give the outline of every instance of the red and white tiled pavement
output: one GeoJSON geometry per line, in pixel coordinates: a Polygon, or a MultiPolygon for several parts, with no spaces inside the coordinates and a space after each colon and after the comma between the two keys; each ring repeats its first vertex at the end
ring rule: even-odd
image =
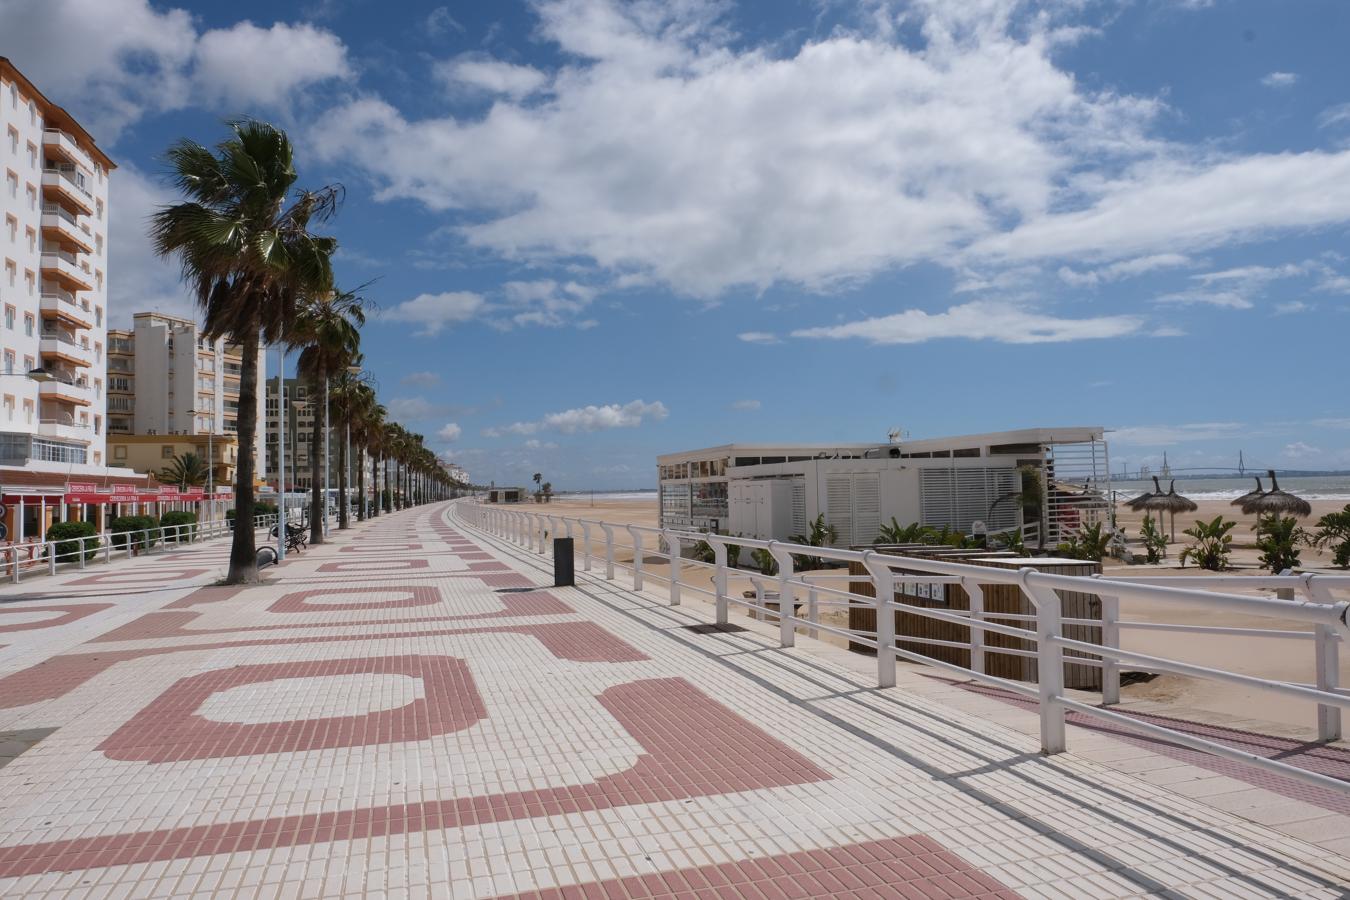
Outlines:
{"type": "Polygon", "coordinates": [[[225,565],[223,542],[0,589],[0,733],[55,729],[0,769],[0,897],[825,897],[1342,896],[1350,875],[1347,859],[1077,755],[1041,758],[1033,737],[902,688],[878,692],[861,676],[806,651],[783,651],[756,634],[691,632],[705,614],[584,577],[578,588],[551,589],[542,559],[465,528],[446,504],[380,517],[269,571],[267,583],[243,590],[210,586],[225,565]]]}

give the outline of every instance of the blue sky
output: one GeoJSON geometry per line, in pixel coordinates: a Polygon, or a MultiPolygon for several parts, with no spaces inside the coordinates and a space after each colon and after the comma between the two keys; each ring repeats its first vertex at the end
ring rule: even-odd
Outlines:
{"type": "Polygon", "coordinates": [[[174,270],[151,257],[142,234],[145,215],[174,198],[162,182],[162,150],[179,135],[213,143],[226,117],[248,113],[283,124],[298,142],[303,184],[343,183],[348,199],[336,224],[343,283],[364,284],[381,309],[363,335],[368,361],[391,413],[482,479],[514,484],[541,470],[559,489],[652,486],[656,453],[725,442],[880,440],[897,425],[916,438],[1037,425],[1101,424],[1111,428],[1113,464],[1233,465],[1241,448],[1249,465],[1350,469],[1345,360],[1350,321],[1350,8],[1338,0],[1077,2],[824,0],[499,0],[492,2],[147,3],[143,0],[0,0],[0,48],[56,101],[76,112],[121,166],[113,181],[110,287],[114,321],[140,309],[186,310],[174,270]]]}

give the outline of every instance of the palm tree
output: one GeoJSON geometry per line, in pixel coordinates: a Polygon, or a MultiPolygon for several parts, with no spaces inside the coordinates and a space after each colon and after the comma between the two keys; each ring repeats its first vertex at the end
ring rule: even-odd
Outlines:
{"type": "MultiPolygon", "coordinates": [[[[292,346],[302,346],[296,373],[310,384],[312,396],[317,396],[334,376],[345,375],[346,367],[359,357],[360,327],[364,325],[366,301],[357,293],[340,291],[316,298],[301,308],[289,340],[292,346]]],[[[326,499],[323,495],[322,465],[332,464],[320,450],[329,427],[329,404],[319,400],[312,428],[311,455],[310,544],[323,543],[323,525],[326,499]]],[[[345,502],[339,505],[341,522],[345,522],[345,502]]],[[[339,478],[345,471],[339,463],[339,478]]]]}
{"type": "MultiPolygon", "coordinates": [[[[353,372],[348,366],[337,372],[332,384],[332,398],[336,420],[333,425],[338,431],[338,469],[339,495],[342,499],[339,505],[339,529],[350,528],[350,505],[348,501],[348,457],[349,449],[347,437],[355,426],[355,420],[368,395],[373,403],[373,390],[360,374],[353,372]]],[[[359,354],[349,359],[352,364],[359,363],[360,358],[359,354]]]]}
{"type": "Polygon", "coordinates": [[[191,451],[181,456],[175,455],[170,464],[161,470],[158,477],[161,482],[167,484],[176,484],[182,487],[192,486],[205,484],[207,479],[207,467],[204,459],[191,451]]]}
{"type": "Polygon", "coordinates": [[[357,494],[360,499],[358,506],[358,520],[365,521],[370,514],[370,505],[367,499],[367,487],[366,478],[372,430],[382,421],[384,414],[384,407],[377,402],[373,387],[365,386],[364,390],[360,393],[354,410],[353,433],[354,445],[358,457],[357,480],[357,494]]]}
{"type": "Polygon", "coordinates": [[[162,208],[153,215],[149,232],[158,255],[178,258],[184,279],[204,315],[203,336],[210,340],[222,337],[242,348],[242,360],[238,409],[239,452],[234,491],[237,521],[246,527],[235,527],[226,584],[257,583],[258,575],[253,529],[256,462],[254,451],[257,410],[257,366],[260,341],[279,342],[295,320],[298,307],[306,301],[332,291],[331,257],[337,246],[336,239],[310,233],[310,225],[331,217],[341,202],[342,190],[337,186],[293,193],[296,178],[291,141],[283,131],[260,121],[246,119],[229,123],[230,135],[213,150],[184,138],[168,149],[171,178],[187,202],[162,208]]]}

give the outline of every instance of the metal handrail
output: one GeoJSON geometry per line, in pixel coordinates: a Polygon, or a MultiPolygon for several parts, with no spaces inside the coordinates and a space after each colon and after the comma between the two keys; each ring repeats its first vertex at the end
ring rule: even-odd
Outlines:
{"type": "Polygon", "coordinates": [[[594,560],[593,535],[602,541],[606,581],[620,568],[630,573],[633,589],[642,590],[646,576],[666,582],[670,605],[678,605],[686,589],[714,598],[717,622],[725,624],[732,604],[767,614],[767,602],[776,602],[781,647],[793,647],[797,629],[834,634],[878,650],[878,686],[894,686],[896,661],[902,659],[942,669],[1037,700],[1043,753],[1057,753],[1066,749],[1065,712],[1070,710],[1322,787],[1350,793],[1350,784],[1278,761],[1256,757],[1220,744],[1077,701],[1064,692],[1064,665],[1087,665],[1102,669],[1102,706],[1119,702],[1120,663],[1255,688],[1317,704],[1319,739],[1332,741],[1341,737],[1341,709],[1350,708],[1350,693],[1339,685],[1338,646],[1350,636],[1350,602],[1331,593],[1350,591],[1350,577],[1307,573],[1250,578],[1073,576],[1039,572],[1030,558],[1020,569],[1002,569],[934,559],[897,556],[872,550],[851,550],[633,525],[499,508],[468,500],[454,504],[455,515],[466,524],[539,554],[549,552],[548,536],[581,531],[582,569],[590,572],[594,560]],[[1306,685],[1248,675],[1120,649],[1119,631],[1132,628],[1312,640],[1316,657],[1317,683],[1306,685]],[[1298,622],[1312,630],[1282,630],[1135,622],[1119,618],[1121,599],[1161,601],[1219,612],[1298,622]],[[921,583],[959,584],[972,599],[969,611],[923,607],[896,600],[896,586],[921,583]],[[894,634],[897,611],[964,626],[971,637],[965,642],[894,634]],[[1003,654],[1037,659],[1039,683],[1033,686],[991,675],[984,671],[985,654],[1003,654]],[[871,608],[876,614],[876,636],[819,622],[821,605],[871,608]],[[1032,614],[985,612],[982,584],[1016,585],[1030,603],[1032,614]],[[776,575],[745,572],[728,566],[728,547],[767,550],[779,567],[776,575]],[[1101,599],[1102,620],[1063,617],[1059,590],[1094,594],[1101,599]],[[867,574],[811,575],[793,571],[798,555],[860,564],[867,574]],[[962,648],[971,652],[970,669],[904,649],[897,644],[962,648]],[[1064,625],[1100,626],[1102,645],[1064,637],[1064,625]],[[819,582],[846,579],[871,582],[876,596],[865,596],[819,582]],[[714,563],[682,558],[684,543],[702,542],[713,550],[714,563]],[[734,596],[727,586],[732,574],[748,579],[755,589],[754,599],[734,596]],[[1031,649],[986,646],[984,636],[989,632],[1015,638],[1031,649]],[[683,572],[713,570],[713,589],[689,582],[683,572]],[[649,571],[644,562],[648,553],[661,557],[671,566],[666,574],[649,571]],[[1285,593],[1296,598],[1233,593],[1238,587],[1285,593]],[[796,597],[805,591],[807,616],[798,615],[796,597]],[[632,550],[631,563],[618,560],[619,550],[632,550]],[[777,601],[766,599],[768,585],[777,587],[777,601]],[[660,539],[647,546],[647,535],[660,539]],[[630,543],[615,538],[624,532],[630,543]]]}

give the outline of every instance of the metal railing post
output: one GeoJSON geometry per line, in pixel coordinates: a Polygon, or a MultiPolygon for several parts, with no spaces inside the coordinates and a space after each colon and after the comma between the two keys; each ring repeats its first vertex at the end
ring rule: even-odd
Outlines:
{"type": "MultiPolygon", "coordinates": [[[[1314,627],[1315,639],[1315,655],[1316,685],[1319,690],[1334,692],[1339,691],[1339,639],[1334,629],[1326,625],[1319,624],[1314,627]]],[[[1320,741],[1331,741],[1340,740],[1342,736],[1342,711],[1340,707],[1318,703],[1318,736],[1320,741]]],[[[1312,601],[1329,605],[1335,602],[1324,582],[1319,581],[1319,576],[1310,573],[1302,577],[1305,593],[1312,601]]]]}
{"type": "Polygon", "coordinates": [[[9,548],[12,564],[12,582],[16,584],[21,583],[19,551],[17,546],[9,548]]]}
{"type": "MultiPolygon", "coordinates": [[[[817,590],[813,587],[808,591],[807,610],[807,618],[813,625],[819,623],[819,595],[817,590]]],[[[810,628],[807,633],[810,638],[814,639],[818,639],[819,631],[815,628],[810,628]]]]}
{"type": "Polygon", "coordinates": [[[667,529],[662,532],[666,542],[670,570],[669,574],[669,602],[671,606],[680,605],[681,599],[680,581],[682,565],[681,548],[680,538],[676,536],[672,530],[667,529]]]}
{"type": "Polygon", "coordinates": [[[889,564],[876,551],[868,550],[863,552],[863,564],[871,575],[875,585],[877,606],[876,617],[877,662],[878,668],[877,678],[879,687],[883,688],[896,686],[896,658],[893,652],[895,645],[895,614],[889,605],[894,602],[895,586],[895,576],[889,564]]]}
{"type": "Polygon", "coordinates": [[[582,532],[583,548],[583,571],[590,571],[592,567],[592,552],[590,534],[590,524],[584,520],[580,520],[582,532]]]}
{"type": "Polygon", "coordinates": [[[642,589],[643,582],[642,573],[643,550],[641,534],[630,524],[626,528],[633,540],[633,547],[634,551],[632,585],[633,590],[638,591],[642,589]]]}
{"type": "Polygon", "coordinates": [[[86,548],[85,543],[89,538],[78,538],[78,569],[85,569],[86,565],[85,552],[86,548]]]}
{"type": "Polygon", "coordinates": [[[796,572],[792,556],[776,541],[770,541],[768,550],[778,564],[779,572],[779,613],[780,647],[795,647],[795,624],[793,620],[795,613],[794,590],[791,580],[796,572]]]}
{"type": "Polygon", "coordinates": [[[56,575],[56,546],[55,542],[47,542],[48,562],[48,575],[56,575]]]}
{"type": "Polygon", "coordinates": [[[715,606],[716,623],[721,626],[729,623],[729,604],[727,592],[728,568],[728,554],[727,545],[712,533],[708,533],[705,538],[713,549],[715,569],[714,576],[715,606]]]}
{"type": "Polygon", "coordinates": [[[973,625],[984,622],[985,600],[982,585],[962,579],[961,585],[969,597],[969,608],[972,625],[969,629],[970,651],[970,669],[976,672],[985,673],[985,631],[973,625]]]}
{"type": "Polygon", "coordinates": [[[1037,641],[1038,681],[1040,703],[1041,735],[1042,753],[1049,755],[1062,752],[1066,749],[1065,712],[1063,704],[1064,676],[1063,649],[1058,642],[1062,635],[1062,614],[1060,597],[1053,589],[1033,589],[1028,582],[1029,576],[1037,574],[1035,569],[1026,566],[1019,571],[1022,590],[1031,601],[1035,609],[1037,641]]]}
{"type": "Polygon", "coordinates": [[[613,527],[607,523],[600,523],[600,526],[605,534],[606,545],[605,546],[605,560],[606,564],[605,577],[608,580],[614,580],[615,568],[614,538],[613,527]]]}
{"type": "MultiPolygon", "coordinates": [[[[1120,649],[1119,604],[1119,597],[1101,595],[1102,621],[1102,644],[1113,649],[1120,649]]],[[[1102,705],[1114,705],[1120,702],[1121,671],[1119,661],[1112,657],[1101,656],[1102,705]]]]}

